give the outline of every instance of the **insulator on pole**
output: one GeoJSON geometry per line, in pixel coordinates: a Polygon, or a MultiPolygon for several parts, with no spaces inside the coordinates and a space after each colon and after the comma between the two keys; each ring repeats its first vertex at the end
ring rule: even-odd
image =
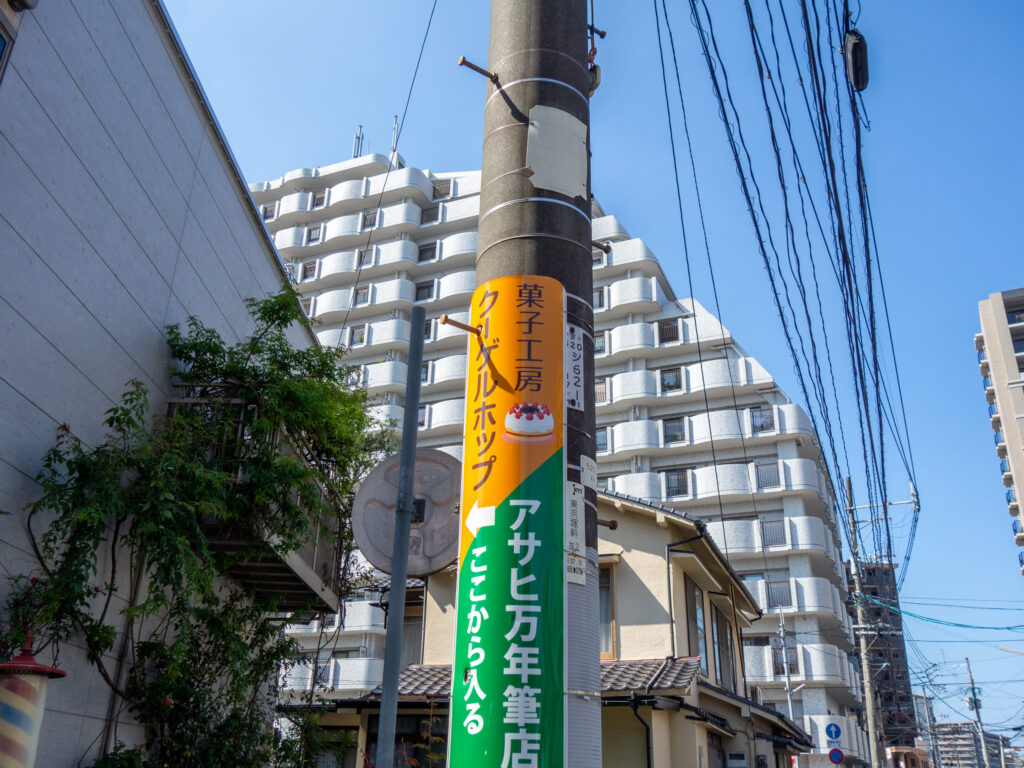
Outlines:
{"type": "Polygon", "coordinates": [[[862,34],[856,29],[851,29],[846,34],[844,44],[844,54],[848,78],[855,92],[861,92],[867,87],[869,75],[868,70],[868,56],[866,40],[862,34]]]}

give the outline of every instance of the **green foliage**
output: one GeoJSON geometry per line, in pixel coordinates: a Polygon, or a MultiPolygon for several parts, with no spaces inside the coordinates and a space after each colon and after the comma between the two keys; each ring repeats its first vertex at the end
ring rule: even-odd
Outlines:
{"type": "Polygon", "coordinates": [[[252,337],[233,345],[195,318],[167,332],[181,396],[168,414],[150,418],[146,388],[134,380],[120,403],[106,413],[107,438],[97,446],[85,446],[63,426],[37,480],[43,493],[28,508],[30,526],[37,517],[51,521],[37,543],[38,571],[15,577],[0,628],[0,654],[21,644],[26,631],[33,631],[44,647],[83,638],[91,660],[131,713],[147,727],[145,748],[118,749],[95,764],[100,768],[149,768],[153,766],[312,766],[316,750],[315,721],[299,716],[287,738],[268,728],[276,703],[276,681],[282,667],[295,662],[298,649],[280,631],[286,617],[274,614],[275,602],[247,593],[221,577],[225,570],[248,560],[279,556],[330,535],[341,563],[351,548],[349,513],[354,484],[392,446],[390,432],[375,428],[367,415],[364,391],[347,386],[341,351],[316,347],[294,349],[287,330],[302,318],[297,295],[288,285],[278,295],[248,305],[256,325],[252,337]],[[130,664],[122,680],[105,667],[104,659],[121,636],[114,625],[126,624],[130,664]],[[237,545],[226,552],[210,545],[210,536],[228,531],[237,545]]]}

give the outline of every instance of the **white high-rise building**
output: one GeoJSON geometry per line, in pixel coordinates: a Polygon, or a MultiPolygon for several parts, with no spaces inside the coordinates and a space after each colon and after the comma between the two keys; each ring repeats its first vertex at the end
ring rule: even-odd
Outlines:
{"type": "MultiPolygon", "coordinates": [[[[867,761],[866,738],[852,714],[859,707],[861,687],[848,614],[837,519],[817,437],[805,412],[787,398],[764,367],[742,349],[717,319],[693,299],[677,299],[652,251],[594,203],[593,238],[610,250],[594,249],[594,285],[598,469],[601,488],[687,511],[708,521],[710,531],[763,609],[764,617],[745,633],[744,671],[751,697],[771,704],[805,728],[819,748],[806,759],[809,765],[829,766],[827,750],[838,746],[853,761],[867,761]]],[[[409,340],[415,332],[425,337],[418,445],[442,449],[460,458],[467,362],[465,333],[437,321],[443,313],[465,322],[474,285],[480,172],[440,173],[405,167],[400,157],[368,155],[326,167],[294,170],[277,180],[249,185],[282,256],[289,264],[322,343],[349,346],[348,362],[357,367],[380,416],[402,421],[409,340]],[[428,319],[424,328],[411,328],[411,309],[416,302],[425,305],[428,319]]]]}

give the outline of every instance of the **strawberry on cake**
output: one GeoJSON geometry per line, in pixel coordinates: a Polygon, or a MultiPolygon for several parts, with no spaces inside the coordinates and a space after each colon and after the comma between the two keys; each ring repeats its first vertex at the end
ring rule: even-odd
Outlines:
{"type": "Polygon", "coordinates": [[[547,406],[539,403],[517,403],[510,408],[505,418],[505,430],[504,439],[511,442],[522,443],[548,443],[554,441],[554,419],[547,406]]]}

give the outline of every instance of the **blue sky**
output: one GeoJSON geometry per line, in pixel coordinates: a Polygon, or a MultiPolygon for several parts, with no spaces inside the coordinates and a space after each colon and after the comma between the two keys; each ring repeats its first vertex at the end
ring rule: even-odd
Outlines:
{"type": "MultiPolygon", "coordinates": [[[[1024,586],[1014,546],[973,343],[978,327],[977,302],[992,292],[1024,286],[1021,252],[1024,228],[1018,184],[1024,169],[1019,137],[1024,118],[1022,96],[1024,4],[1008,0],[850,3],[869,45],[871,81],[862,98],[871,126],[864,136],[864,157],[922,501],[921,523],[903,591],[904,608],[927,617],[978,626],[1024,625],[1024,586]]],[[[401,113],[430,7],[428,0],[384,0],[373,4],[310,0],[289,4],[259,0],[242,3],[164,0],[247,180],[273,179],[292,169],[348,159],[357,125],[363,125],[365,151],[388,151],[394,115],[401,113]]],[[[609,33],[598,45],[604,80],[592,103],[593,191],[604,207],[657,253],[678,296],[688,296],[651,4],[596,1],[596,25],[609,33]]],[[[749,353],[760,359],[795,400],[799,391],[692,25],[681,18],[674,28],[723,321],[749,353]]],[[[456,65],[459,55],[486,65],[489,4],[478,0],[440,0],[398,149],[411,165],[445,171],[479,168],[484,79],[456,65]]],[[[932,679],[951,684],[936,691],[962,714],[963,657],[968,654],[981,687],[985,723],[1024,724],[1024,656],[1005,654],[997,645],[1024,649],[1024,634],[947,627],[908,616],[912,665],[937,664],[932,679]]],[[[755,158],[769,159],[742,4],[714,3],[715,25],[755,158]]],[[[714,311],[706,261],[696,230],[689,166],[682,164],[695,297],[714,311]]],[[[893,500],[906,498],[906,476],[895,460],[887,472],[893,500]]],[[[900,553],[908,525],[901,510],[893,523],[900,553]]],[[[760,178],[771,187],[773,167],[757,165],[760,178]]],[[[835,309],[835,293],[825,290],[826,313],[835,309]]],[[[847,369],[836,359],[841,390],[847,369]]],[[[804,163],[813,159],[813,145],[805,145],[804,163]]]]}

